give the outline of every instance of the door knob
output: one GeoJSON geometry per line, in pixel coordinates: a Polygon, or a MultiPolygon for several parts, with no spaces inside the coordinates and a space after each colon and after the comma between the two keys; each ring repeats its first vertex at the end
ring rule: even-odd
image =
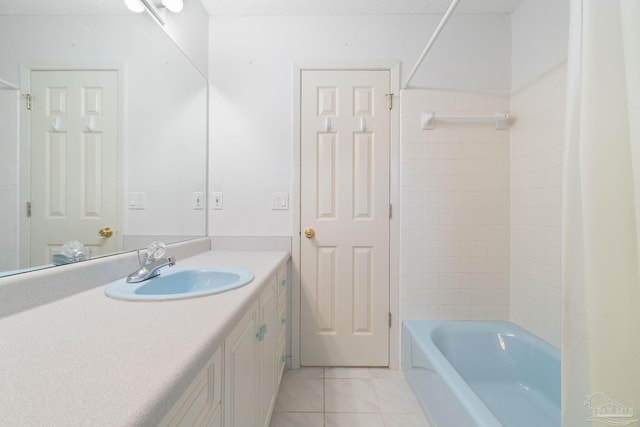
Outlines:
{"type": "Polygon", "coordinates": [[[304,230],[305,237],[306,237],[310,239],[314,237],[315,236],[315,232],[312,228],[308,228],[304,230]]]}
{"type": "Polygon", "coordinates": [[[109,238],[110,237],[113,235],[113,229],[110,227],[106,227],[99,230],[99,234],[100,236],[109,238]]]}

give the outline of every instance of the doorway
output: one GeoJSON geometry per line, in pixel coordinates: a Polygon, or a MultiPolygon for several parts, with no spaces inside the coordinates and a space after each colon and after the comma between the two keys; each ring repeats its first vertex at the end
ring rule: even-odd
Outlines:
{"type": "Polygon", "coordinates": [[[302,366],[389,366],[390,308],[390,202],[391,77],[389,70],[303,70],[301,75],[300,136],[300,324],[301,362],[302,366]]]}

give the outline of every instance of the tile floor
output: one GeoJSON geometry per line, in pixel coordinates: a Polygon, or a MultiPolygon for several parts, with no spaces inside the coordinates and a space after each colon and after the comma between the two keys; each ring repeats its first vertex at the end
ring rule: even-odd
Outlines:
{"type": "Polygon", "coordinates": [[[380,368],[302,368],[293,370],[285,370],[271,421],[270,427],[429,427],[429,424],[401,371],[396,371],[380,368]]]}

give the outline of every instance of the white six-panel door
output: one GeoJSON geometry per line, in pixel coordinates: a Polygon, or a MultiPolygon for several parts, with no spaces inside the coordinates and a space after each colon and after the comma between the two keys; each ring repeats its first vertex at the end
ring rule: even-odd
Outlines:
{"type": "Polygon", "coordinates": [[[111,253],[117,251],[117,240],[115,235],[108,237],[99,235],[99,231],[106,227],[117,228],[117,171],[118,167],[117,138],[117,71],[31,71],[32,108],[31,117],[31,205],[30,238],[31,265],[49,264],[53,253],[58,253],[61,245],[70,240],[79,240],[96,255],[111,253]]]}
{"type": "Polygon", "coordinates": [[[305,366],[388,366],[389,344],[389,195],[390,115],[385,94],[389,92],[390,76],[388,71],[323,71],[305,70],[302,74],[301,119],[301,197],[301,364],[305,366]]]}

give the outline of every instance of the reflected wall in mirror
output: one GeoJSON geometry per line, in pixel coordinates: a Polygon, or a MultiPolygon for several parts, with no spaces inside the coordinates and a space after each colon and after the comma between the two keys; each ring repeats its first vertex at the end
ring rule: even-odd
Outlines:
{"type": "MultiPolygon", "coordinates": [[[[147,14],[133,14],[126,9],[122,0],[86,1],[55,3],[44,0],[6,0],[0,3],[0,49],[3,53],[0,65],[0,274],[51,265],[52,255],[58,253],[63,243],[78,240],[94,257],[145,246],[153,240],[175,242],[206,235],[206,214],[204,199],[206,192],[207,114],[207,81],[194,63],[202,65],[202,58],[188,58],[161,27],[147,14]]],[[[198,0],[185,1],[184,16],[168,25],[174,39],[188,42],[188,37],[180,37],[180,25],[193,26],[188,17],[202,14],[197,23],[207,25],[206,13],[198,0]]],[[[199,50],[187,45],[187,53],[199,50]]]]}

